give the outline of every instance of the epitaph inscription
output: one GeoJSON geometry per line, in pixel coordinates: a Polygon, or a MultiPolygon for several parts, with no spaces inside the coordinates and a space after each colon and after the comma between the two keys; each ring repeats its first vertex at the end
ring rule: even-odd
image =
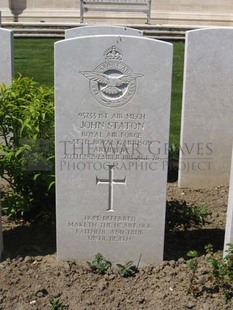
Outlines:
{"type": "Polygon", "coordinates": [[[77,236],[83,236],[86,240],[98,242],[130,243],[136,241],[140,241],[152,228],[151,223],[140,222],[135,216],[128,216],[106,215],[84,215],[83,219],[80,221],[69,220],[67,224],[68,229],[73,231],[77,236]]]}

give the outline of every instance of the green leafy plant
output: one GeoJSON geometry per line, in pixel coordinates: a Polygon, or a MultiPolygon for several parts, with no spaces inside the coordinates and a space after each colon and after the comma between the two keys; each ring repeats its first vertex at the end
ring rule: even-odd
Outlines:
{"type": "Polygon", "coordinates": [[[100,274],[106,274],[110,267],[111,267],[111,263],[105,259],[102,255],[103,254],[97,253],[94,260],[90,262],[87,262],[87,263],[91,269],[91,270],[100,274]]]}
{"type": "Polygon", "coordinates": [[[189,218],[194,225],[203,225],[205,224],[206,216],[207,216],[209,212],[208,210],[208,206],[206,205],[202,205],[204,206],[198,207],[191,206],[186,209],[185,212],[186,217],[189,218]]]}
{"type": "Polygon", "coordinates": [[[137,271],[138,271],[136,266],[134,266],[132,261],[127,262],[125,265],[120,264],[116,264],[116,265],[118,269],[118,273],[119,273],[121,277],[129,277],[134,276],[137,271]]]}
{"type": "Polygon", "coordinates": [[[192,250],[187,253],[187,256],[191,258],[188,262],[187,265],[187,267],[191,270],[190,285],[189,283],[188,293],[196,297],[200,294],[200,291],[198,285],[198,279],[197,275],[198,263],[197,256],[198,258],[198,252],[194,250],[192,250]]]}
{"type": "Polygon", "coordinates": [[[169,202],[168,201],[166,218],[168,223],[169,229],[173,230],[178,228],[181,227],[185,229],[189,228],[192,226],[196,226],[205,225],[207,216],[209,213],[207,204],[200,207],[192,206],[187,205],[186,202],[180,203],[177,201],[171,201],[173,202],[169,202]]]}
{"type": "MultiPolygon", "coordinates": [[[[226,251],[226,255],[223,259],[219,252],[214,252],[212,244],[208,244],[205,248],[207,259],[206,257],[206,262],[209,266],[209,269],[207,265],[206,272],[208,274],[207,281],[209,285],[208,290],[206,290],[206,286],[203,288],[209,293],[213,292],[216,293],[220,293],[223,297],[225,302],[226,302],[233,297],[233,244],[229,243],[231,244],[227,244],[228,248],[226,251]]],[[[192,272],[188,292],[195,297],[199,296],[202,291],[198,282],[197,269],[198,271],[198,262],[197,258],[198,254],[197,251],[190,251],[186,254],[193,259],[188,261],[187,266],[192,272]]]]}
{"type": "Polygon", "coordinates": [[[214,248],[209,245],[206,247],[206,251],[208,255],[207,261],[210,266],[211,266],[210,277],[210,281],[213,283],[214,289],[221,293],[223,296],[226,303],[233,295],[233,244],[227,244],[228,248],[227,251],[226,249],[227,255],[222,259],[220,259],[214,254],[213,249],[214,248]]]}
{"type": "Polygon", "coordinates": [[[50,310],[63,310],[67,309],[67,306],[63,305],[63,304],[59,299],[57,300],[50,301],[50,310]]]}
{"type": "Polygon", "coordinates": [[[39,85],[31,79],[19,76],[10,86],[0,85],[0,137],[1,141],[0,148],[0,177],[6,180],[9,185],[9,189],[4,198],[3,209],[6,214],[13,218],[23,217],[27,219],[34,219],[41,218],[49,220],[54,212],[55,198],[54,187],[54,100],[53,89],[39,85]]]}
{"type": "Polygon", "coordinates": [[[213,249],[213,245],[211,244],[209,244],[205,246],[205,250],[206,254],[211,255],[213,255],[214,251],[213,249]]]}

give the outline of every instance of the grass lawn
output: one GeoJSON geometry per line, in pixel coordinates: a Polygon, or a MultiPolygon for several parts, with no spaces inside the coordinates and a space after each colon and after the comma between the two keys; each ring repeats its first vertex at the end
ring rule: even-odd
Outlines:
{"type": "Polygon", "coordinates": [[[173,69],[172,84],[172,94],[171,111],[170,134],[170,143],[180,144],[180,134],[181,114],[182,96],[183,76],[184,54],[184,43],[182,42],[177,42],[179,43],[174,43],[173,69]]]}
{"type": "MultiPolygon", "coordinates": [[[[15,74],[20,73],[24,76],[33,77],[35,81],[48,86],[53,86],[54,80],[54,76],[53,71],[54,67],[53,58],[53,47],[57,39],[33,39],[15,38],[15,74]]],[[[172,84],[172,97],[171,114],[170,137],[170,143],[174,143],[179,144],[180,134],[181,105],[182,95],[183,67],[184,44],[183,42],[174,43],[173,75],[172,84]]]]}
{"type": "Polygon", "coordinates": [[[27,77],[32,77],[35,81],[48,86],[54,86],[54,60],[53,62],[54,54],[54,43],[58,40],[54,39],[46,39],[16,38],[14,43],[15,57],[15,74],[19,73],[27,77]]]}

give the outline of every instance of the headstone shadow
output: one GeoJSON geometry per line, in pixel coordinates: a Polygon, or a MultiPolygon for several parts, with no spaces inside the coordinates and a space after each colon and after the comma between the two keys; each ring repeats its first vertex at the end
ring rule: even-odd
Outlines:
{"type": "Polygon", "coordinates": [[[215,251],[221,250],[223,249],[224,235],[225,231],[222,229],[212,228],[208,227],[208,224],[204,225],[195,225],[191,219],[185,218],[180,211],[182,208],[186,207],[186,203],[177,201],[170,201],[167,203],[166,218],[165,232],[164,251],[164,260],[177,260],[180,258],[187,258],[187,254],[190,250],[194,250],[198,251],[199,255],[205,254],[205,246],[211,243],[215,251]],[[179,210],[174,213],[174,209],[179,210]]]}
{"type": "Polygon", "coordinates": [[[55,253],[56,249],[56,237],[55,239],[56,232],[55,225],[41,224],[32,224],[27,226],[25,225],[15,227],[9,230],[3,231],[4,245],[3,259],[10,258],[22,257],[31,256],[33,257],[38,256],[43,256],[55,253]]]}

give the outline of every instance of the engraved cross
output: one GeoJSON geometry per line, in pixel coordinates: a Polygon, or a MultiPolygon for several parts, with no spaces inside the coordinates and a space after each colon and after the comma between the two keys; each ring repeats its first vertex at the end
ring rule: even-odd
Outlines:
{"type": "Polygon", "coordinates": [[[107,179],[98,179],[100,178],[96,177],[96,185],[101,184],[107,184],[109,187],[108,204],[108,209],[105,211],[110,212],[114,212],[113,207],[113,188],[115,184],[126,184],[126,177],[123,179],[114,179],[114,170],[113,170],[115,165],[108,165],[109,169],[109,178],[107,179]]]}

